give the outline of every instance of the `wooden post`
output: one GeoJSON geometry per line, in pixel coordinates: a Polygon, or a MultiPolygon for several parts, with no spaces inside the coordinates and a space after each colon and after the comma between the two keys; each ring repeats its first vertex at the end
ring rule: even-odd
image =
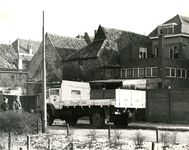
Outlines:
{"type": "Polygon", "coordinates": [[[67,136],[69,136],[70,135],[69,130],[69,123],[65,124],[67,125],[67,136]]]}
{"type": "Polygon", "coordinates": [[[27,150],[30,150],[30,137],[31,136],[27,135],[27,150]]]}
{"type": "Polygon", "coordinates": [[[39,133],[39,122],[37,122],[37,133],[39,133]]]}
{"type": "Polygon", "coordinates": [[[108,131],[108,139],[110,140],[111,135],[110,134],[111,126],[109,126],[108,131]]]}
{"type": "Polygon", "coordinates": [[[11,133],[9,133],[8,144],[8,149],[11,150],[11,133]]]}
{"type": "Polygon", "coordinates": [[[49,137],[48,140],[48,150],[51,150],[51,142],[49,137]]]}
{"type": "Polygon", "coordinates": [[[156,143],[160,142],[158,140],[158,128],[156,128],[156,143]]]}

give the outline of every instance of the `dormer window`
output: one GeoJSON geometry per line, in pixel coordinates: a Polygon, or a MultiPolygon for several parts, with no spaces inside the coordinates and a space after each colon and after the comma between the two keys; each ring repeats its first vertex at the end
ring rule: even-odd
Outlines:
{"type": "Polygon", "coordinates": [[[146,58],[147,58],[147,48],[141,47],[139,49],[139,59],[146,58]]]}
{"type": "Polygon", "coordinates": [[[169,35],[174,33],[175,27],[177,24],[175,23],[172,23],[168,24],[158,25],[158,33],[156,34],[161,35],[159,34],[169,35]]]}

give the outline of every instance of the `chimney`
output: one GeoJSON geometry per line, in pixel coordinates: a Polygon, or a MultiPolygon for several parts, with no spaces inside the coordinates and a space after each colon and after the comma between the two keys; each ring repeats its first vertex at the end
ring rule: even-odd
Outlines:
{"type": "Polygon", "coordinates": [[[19,48],[20,44],[19,39],[18,37],[17,48],[18,54],[19,52],[19,48]]]}
{"type": "Polygon", "coordinates": [[[32,48],[31,43],[29,38],[29,44],[28,42],[27,47],[29,54],[32,54],[32,48]]]}
{"type": "Polygon", "coordinates": [[[18,69],[22,69],[22,59],[19,53],[18,55],[18,69]]]}
{"type": "Polygon", "coordinates": [[[87,32],[85,32],[84,38],[88,45],[89,44],[92,42],[87,32]]]}
{"type": "Polygon", "coordinates": [[[158,56],[160,57],[164,57],[164,34],[160,33],[162,34],[159,34],[158,45],[158,56]]]}

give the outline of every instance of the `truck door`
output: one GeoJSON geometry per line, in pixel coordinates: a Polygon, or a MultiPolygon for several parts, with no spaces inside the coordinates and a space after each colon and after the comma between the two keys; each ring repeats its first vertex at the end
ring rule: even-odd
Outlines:
{"type": "Polygon", "coordinates": [[[50,103],[51,103],[56,107],[54,108],[59,109],[60,107],[60,98],[59,100],[60,96],[59,95],[60,89],[50,89],[49,91],[49,95],[50,103]]]}

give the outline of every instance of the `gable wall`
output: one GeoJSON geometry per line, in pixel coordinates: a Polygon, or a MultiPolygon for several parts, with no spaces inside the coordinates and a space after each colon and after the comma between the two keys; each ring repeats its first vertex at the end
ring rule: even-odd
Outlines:
{"type": "MultiPolygon", "coordinates": [[[[48,80],[53,80],[55,75],[59,80],[62,80],[62,66],[60,60],[60,59],[57,54],[48,36],[46,36],[45,39],[45,54],[46,54],[45,58],[47,63],[46,64],[46,75],[48,78],[48,80]]],[[[31,61],[30,65],[29,76],[32,80],[37,81],[41,81],[42,79],[42,50],[43,48],[42,43],[38,51],[34,56],[31,61]]]]}
{"type": "Polygon", "coordinates": [[[97,58],[93,58],[93,59],[80,60],[80,64],[82,64],[83,65],[79,65],[79,60],[69,61],[63,63],[63,80],[73,80],[78,81],[76,80],[83,81],[87,81],[99,79],[101,78],[101,72],[99,60],[97,58]]]}

